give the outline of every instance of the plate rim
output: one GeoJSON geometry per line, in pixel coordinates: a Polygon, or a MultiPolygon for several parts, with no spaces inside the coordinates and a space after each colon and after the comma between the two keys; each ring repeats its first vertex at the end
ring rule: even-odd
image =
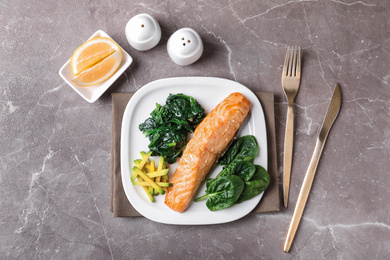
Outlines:
{"type": "MultiPolygon", "coordinates": [[[[265,161],[262,165],[267,171],[268,167],[268,141],[264,111],[261,102],[252,90],[238,82],[227,79],[215,77],[198,77],[191,76],[187,77],[175,77],[159,79],[148,83],[136,91],[126,105],[122,119],[121,132],[120,155],[121,159],[121,175],[123,188],[129,202],[134,208],[138,212],[143,216],[153,221],[166,224],[181,225],[197,225],[220,224],[235,221],[249,214],[260,202],[264,193],[262,193],[253,198],[254,199],[258,196],[258,200],[249,211],[244,214],[234,218],[215,221],[190,221],[178,222],[163,220],[155,217],[151,217],[144,209],[138,207],[138,205],[131,202],[131,196],[130,191],[126,188],[124,178],[131,173],[129,165],[126,164],[131,162],[130,157],[126,160],[125,156],[130,154],[129,149],[126,151],[125,143],[129,142],[131,126],[130,125],[132,113],[131,108],[132,103],[138,104],[143,96],[151,91],[161,88],[166,88],[168,84],[176,86],[174,83],[185,81],[197,81],[197,85],[214,85],[218,87],[223,83],[239,87],[252,95],[252,98],[256,98],[260,109],[258,112],[262,118],[261,122],[264,126],[264,143],[261,149],[265,150],[265,161]]],[[[171,214],[178,214],[183,215],[186,213],[179,213],[172,210],[171,214]]],[[[227,90],[228,93],[233,93],[234,91],[227,90]]]]}

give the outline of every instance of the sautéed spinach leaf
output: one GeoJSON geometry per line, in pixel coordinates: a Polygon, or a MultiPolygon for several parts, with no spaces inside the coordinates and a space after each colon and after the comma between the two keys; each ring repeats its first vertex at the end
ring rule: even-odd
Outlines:
{"type": "Polygon", "coordinates": [[[167,99],[165,105],[156,104],[156,108],[152,111],[149,118],[139,125],[139,130],[143,132],[150,142],[148,147],[152,153],[153,156],[162,156],[166,159],[168,163],[174,163],[178,157],[180,157],[187,143],[187,134],[194,131],[197,125],[202,121],[205,116],[204,110],[198,102],[192,97],[182,94],[170,94],[167,99]]]}
{"type": "Polygon", "coordinates": [[[250,199],[263,192],[268,187],[270,180],[269,174],[267,172],[263,167],[253,164],[253,160],[259,154],[259,148],[255,137],[251,135],[247,135],[235,140],[218,162],[218,163],[224,167],[215,179],[210,178],[206,180],[206,194],[196,199],[195,202],[205,199],[207,199],[206,206],[212,211],[223,209],[231,206],[236,203],[240,203],[250,199]]]}

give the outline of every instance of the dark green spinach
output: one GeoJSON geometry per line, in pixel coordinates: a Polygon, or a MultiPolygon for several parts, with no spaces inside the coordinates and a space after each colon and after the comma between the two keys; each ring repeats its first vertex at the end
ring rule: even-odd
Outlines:
{"type": "Polygon", "coordinates": [[[204,110],[198,102],[192,97],[182,94],[170,94],[167,99],[165,105],[156,104],[156,108],[152,111],[149,118],[139,125],[139,128],[150,141],[149,148],[153,156],[163,156],[168,163],[174,163],[178,157],[180,157],[187,143],[187,134],[194,131],[197,125],[202,121],[205,116],[204,110]]]}
{"type": "Polygon", "coordinates": [[[231,145],[222,157],[218,160],[218,164],[221,165],[227,165],[233,162],[244,161],[248,161],[253,162],[253,159],[258,155],[259,151],[258,145],[255,137],[251,135],[247,135],[239,138],[232,143],[231,145]]]}
{"type": "Polygon", "coordinates": [[[207,187],[205,195],[196,199],[195,198],[195,202],[207,199],[206,206],[212,211],[224,209],[229,207],[233,205],[240,196],[244,188],[244,181],[239,177],[235,175],[231,175],[229,176],[222,176],[212,181],[208,181],[206,184],[207,187]]]}
{"type": "Polygon", "coordinates": [[[237,175],[243,179],[245,181],[247,181],[251,179],[251,178],[254,174],[256,170],[256,168],[251,162],[245,161],[238,161],[240,162],[235,162],[231,163],[224,168],[217,176],[217,178],[221,176],[237,175]]]}
{"type": "Polygon", "coordinates": [[[206,206],[212,211],[223,209],[229,207],[235,203],[240,203],[250,199],[261,193],[268,187],[270,180],[269,174],[267,172],[263,167],[253,164],[253,160],[259,154],[259,148],[255,137],[250,135],[244,136],[234,141],[223,156],[218,162],[218,163],[224,167],[215,179],[209,178],[206,182],[206,194],[196,199],[195,202],[205,199],[208,199],[206,206]],[[243,185],[242,190],[237,188],[234,193],[234,196],[239,196],[232,202],[234,198],[227,200],[225,194],[230,192],[233,198],[233,194],[231,187],[227,185],[228,181],[230,178],[234,179],[238,187],[239,179],[240,179],[243,185]]]}
{"type": "Polygon", "coordinates": [[[264,191],[268,186],[270,182],[270,177],[266,170],[262,167],[258,165],[256,165],[256,171],[252,177],[248,180],[245,180],[245,187],[242,193],[236,202],[236,203],[240,203],[244,201],[248,200],[254,197],[264,191]]]}

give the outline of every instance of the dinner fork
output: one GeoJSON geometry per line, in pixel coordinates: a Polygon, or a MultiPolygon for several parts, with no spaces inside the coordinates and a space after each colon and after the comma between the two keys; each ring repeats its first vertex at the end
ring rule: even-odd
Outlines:
{"type": "Polygon", "coordinates": [[[285,135],[284,154],[283,179],[283,184],[284,206],[287,208],[288,204],[291,170],[292,163],[293,141],[293,128],[294,122],[293,103],[296,95],[298,91],[300,85],[301,71],[301,62],[300,47],[289,47],[287,51],[283,68],[282,81],[282,86],[286,97],[288,101],[288,109],[287,114],[285,135]]]}

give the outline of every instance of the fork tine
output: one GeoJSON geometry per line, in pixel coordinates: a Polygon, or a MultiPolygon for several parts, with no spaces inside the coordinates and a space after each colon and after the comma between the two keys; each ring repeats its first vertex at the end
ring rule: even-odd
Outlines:
{"type": "Polygon", "coordinates": [[[289,55],[290,51],[289,53],[289,47],[288,47],[285,58],[285,60],[283,68],[283,74],[281,75],[286,76],[287,74],[288,67],[289,55]]]}
{"type": "Polygon", "coordinates": [[[289,59],[288,72],[287,76],[292,76],[292,68],[293,52],[293,48],[289,48],[289,59]]]}
{"type": "Polygon", "coordinates": [[[294,47],[293,54],[292,70],[292,72],[291,76],[296,76],[296,71],[297,55],[297,49],[298,48],[294,47]]]}
{"type": "Polygon", "coordinates": [[[298,78],[300,78],[301,70],[301,56],[300,47],[298,47],[298,53],[297,68],[297,72],[296,74],[298,78]]]}

